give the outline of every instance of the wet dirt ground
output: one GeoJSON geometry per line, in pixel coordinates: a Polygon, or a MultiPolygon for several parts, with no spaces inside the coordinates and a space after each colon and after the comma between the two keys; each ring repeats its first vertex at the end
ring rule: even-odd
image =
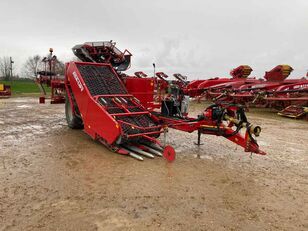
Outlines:
{"type": "MultiPolygon", "coordinates": [[[[177,150],[177,160],[171,164],[160,158],[150,159],[140,162],[132,158],[112,153],[99,143],[92,140],[80,130],[72,130],[67,127],[64,117],[64,105],[38,105],[38,98],[25,97],[0,100],[0,230],[308,230],[308,122],[278,117],[272,112],[261,110],[255,110],[247,114],[250,121],[262,126],[263,130],[258,141],[263,150],[267,152],[267,156],[250,155],[232,143],[220,137],[202,137],[203,145],[199,147],[194,145],[197,135],[170,130],[167,141],[177,150]]],[[[196,104],[191,107],[194,114],[200,111],[205,105],[196,104]]]]}

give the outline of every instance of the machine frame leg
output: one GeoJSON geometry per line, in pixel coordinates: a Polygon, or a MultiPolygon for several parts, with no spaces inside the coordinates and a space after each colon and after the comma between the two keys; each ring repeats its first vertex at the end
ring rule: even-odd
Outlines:
{"type": "Polygon", "coordinates": [[[198,146],[203,145],[203,143],[201,143],[201,134],[202,134],[200,129],[198,129],[198,137],[197,142],[194,142],[194,144],[198,146]]]}

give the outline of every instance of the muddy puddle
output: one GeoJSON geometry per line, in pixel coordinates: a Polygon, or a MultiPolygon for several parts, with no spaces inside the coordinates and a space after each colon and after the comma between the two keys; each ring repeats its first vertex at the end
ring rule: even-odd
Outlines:
{"type": "MultiPolygon", "coordinates": [[[[184,133],[170,129],[166,141],[177,150],[177,159],[171,165],[160,158],[150,159],[140,162],[128,157],[118,155],[110,152],[100,144],[92,140],[81,131],[68,129],[65,122],[63,105],[38,104],[38,98],[24,97],[0,100],[0,230],[190,230],[308,230],[308,123],[304,121],[296,121],[279,117],[268,111],[251,110],[248,114],[249,121],[262,126],[262,132],[258,141],[263,150],[267,152],[267,156],[250,155],[232,143],[220,137],[203,136],[201,147],[196,146],[197,134],[184,133]]],[[[192,104],[192,114],[198,114],[206,106],[202,104],[192,104]]]]}

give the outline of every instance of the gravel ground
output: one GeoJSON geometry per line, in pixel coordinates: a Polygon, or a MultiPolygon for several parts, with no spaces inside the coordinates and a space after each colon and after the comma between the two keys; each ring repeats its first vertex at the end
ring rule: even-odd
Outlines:
{"type": "MultiPolygon", "coordinates": [[[[220,137],[202,136],[203,145],[198,147],[193,144],[198,135],[171,130],[168,135],[168,142],[177,150],[177,160],[171,164],[160,158],[150,159],[140,162],[128,157],[112,153],[99,143],[92,140],[80,130],[71,130],[66,125],[63,105],[38,105],[38,98],[24,97],[22,98],[0,99],[0,230],[227,230],[308,230],[308,123],[280,117],[266,110],[254,110],[248,113],[249,121],[262,126],[261,136],[258,140],[262,150],[268,152],[267,156],[250,155],[232,143],[220,137]]],[[[192,115],[202,110],[203,104],[192,104],[192,115]]]]}

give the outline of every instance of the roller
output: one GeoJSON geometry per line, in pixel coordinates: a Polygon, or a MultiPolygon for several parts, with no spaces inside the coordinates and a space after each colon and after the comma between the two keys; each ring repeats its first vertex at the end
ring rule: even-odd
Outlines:
{"type": "Polygon", "coordinates": [[[163,152],[164,151],[162,147],[159,146],[154,143],[141,143],[144,145],[157,150],[163,152]]]}
{"type": "Polygon", "coordinates": [[[151,153],[161,157],[163,156],[162,153],[156,150],[151,147],[148,146],[150,145],[142,144],[144,146],[148,149],[148,151],[152,152],[151,153]]]}
{"type": "Polygon", "coordinates": [[[137,154],[123,147],[123,150],[127,151],[129,155],[130,156],[140,161],[143,161],[143,158],[137,154]]]}
{"type": "Polygon", "coordinates": [[[134,146],[130,146],[126,145],[124,147],[127,149],[142,155],[145,156],[149,158],[154,158],[154,156],[152,154],[138,148],[134,146]]]}

